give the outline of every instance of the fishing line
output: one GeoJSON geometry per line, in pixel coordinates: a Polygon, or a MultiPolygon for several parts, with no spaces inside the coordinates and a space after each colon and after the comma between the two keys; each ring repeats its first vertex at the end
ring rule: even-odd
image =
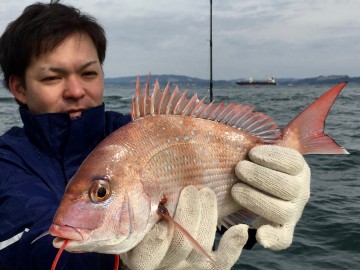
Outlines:
{"type": "Polygon", "coordinates": [[[114,270],[119,270],[120,260],[120,255],[115,255],[115,259],[114,270]]]}
{"type": "Polygon", "coordinates": [[[59,259],[62,253],[70,241],[70,239],[66,239],[68,240],[65,240],[62,246],[57,253],[57,254],[54,260],[52,265],[51,270],[55,270],[59,259]]]}

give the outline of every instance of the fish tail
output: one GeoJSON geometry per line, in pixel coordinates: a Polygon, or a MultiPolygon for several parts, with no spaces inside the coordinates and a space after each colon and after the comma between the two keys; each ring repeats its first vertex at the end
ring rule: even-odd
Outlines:
{"type": "Polygon", "coordinates": [[[309,106],[286,126],[282,132],[283,141],[278,145],[287,146],[294,148],[303,154],[349,154],[344,148],[340,146],[330,137],[324,133],[325,121],[330,109],[332,106],[336,98],[347,83],[346,81],[335,86],[329,90],[309,106]]]}

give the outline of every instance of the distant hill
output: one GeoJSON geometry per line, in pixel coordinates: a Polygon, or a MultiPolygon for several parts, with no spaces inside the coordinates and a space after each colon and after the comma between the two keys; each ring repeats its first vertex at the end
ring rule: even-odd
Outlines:
{"type": "MultiPolygon", "coordinates": [[[[150,80],[151,78],[151,82],[155,81],[155,79],[158,79],[159,83],[162,84],[170,82],[171,83],[179,83],[183,84],[192,83],[204,83],[207,81],[202,79],[191,77],[179,75],[175,75],[167,74],[169,75],[164,74],[166,75],[151,75],[150,80]]],[[[138,76],[131,76],[127,77],[107,78],[105,80],[106,83],[125,84],[135,84],[137,77],[138,76]]],[[[147,75],[140,75],[140,79],[142,83],[145,83],[147,79],[147,75]]]]}
{"type": "Polygon", "coordinates": [[[360,77],[350,77],[346,75],[330,75],[328,76],[321,76],[310,78],[299,79],[292,82],[292,84],[297,85],[312,84],[335,84],[347,81],[348,82],[360,82],[360,77]]]}
{"type": "MultiPolygon", "coordinates": [[[[168,82],[171,86],[176,85],[180,87],[201,86],[205,86],[209,87],[209,80],[186,76],[180,75],[163,74],[165,75],[151,75],[150,79],[152,84],[157,78],[160,84],[163,88],[168,82]]],[[[130,76],[128,77],[105,78],[105,83],[112,84],[116,84],[125,85],[133,87],[136,82],[137,76],[130,76]]],[[[235,81],[227,80],[218,80],[213,83],[219,86],[224,84],[228,85],[235,84],[235,81]]],[[[147,75],[140,75],[140,80],[144,85],[147,79],[147,75]]]]}
{"type": "MultiPolygon", "coordinates": [[[[296,79],[294,78],[276,78],[277,83],[280,85],[285,85],[290,84],[295,85],[334,84],[346,81],[349,82],[360,83],[360,77],[350,77],[346,75],[330,75],[326,76],[320,76],[309,78],[296,79]]],[[[157,78],[161,86],[165,86],[169,82],[171,86],[176,85],[180,87],[190,87],[194,86],[209,87],[209,80],[192,77],[181,75],[164,74],[162,75],[151,75],[151,85],[157,78]]],[[[126,86],[133,87],[135,84],[137,76],[126,76],[128,77],[105,78],[105,84],[118,84],[126,86]]],[[[236,79],[232,80],[213,80],[214,87],[227,86],[235,85],[236,79]]],[[[143,85],[147,79],[147,75],[141,75],[140,78],[143,85]]]]}

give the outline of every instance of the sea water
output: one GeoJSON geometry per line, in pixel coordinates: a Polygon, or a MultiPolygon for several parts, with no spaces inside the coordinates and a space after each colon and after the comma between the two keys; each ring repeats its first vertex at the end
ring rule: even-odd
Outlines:
{"type": "MultiPolygon", "coordinates": [[[[326,124],[325,132],[349,151],[351,155],[309,155],[305,157],[311,169],[312,174],[311,189],[311,197],[296,228],[293,243],[287,250],[275,251],[265,249],[258,244],[251,250],[243,252],[238,262],[233,269],[265,270],[284,270],[321,269],[328,270],[351,269],[360,269],[360,101],[360,85],[349,83],[337,99],[329,114],[326,124]]],[[[218,87],[214,86],[214,100],[220,101],[254,105],[256,110],[270,115],[280,127],[284,126],[313,101],[332,86],[330,85],[320,85],[295,86],[287,85],[252,87],[236,86],[218,87]]],[[[132,87],[128,87],[107,84],[105,88],[105,102],[107,110],[113,110],[127,113],[130,109],[131,98],[133,94],[132,87]]],[[[6,89],[0,89],[0,135],[14,125],[22,126],[18,113],[18,106],[6,89]]],[[[209,96],[208,90],[204,87],[189,87],[189,93],[197,92],[200,97],[209,96]]]]}

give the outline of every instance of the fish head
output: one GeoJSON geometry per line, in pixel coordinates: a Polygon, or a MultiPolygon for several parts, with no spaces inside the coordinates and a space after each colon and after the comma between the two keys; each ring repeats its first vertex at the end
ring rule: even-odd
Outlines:
{"type": "Polygon", "coordinates": [[[95,149],[86,159],[67,185],[63,198],[53,220],[50,230],[50,234],[56,237],[53,243],[54,247],[60,248],[66,239],[71,239],[65,250],[72,252],[95,252],[111,254],[117,254],[128,251],[139,243],[150,229],[160,218],[156,211],[156,203],[146,191],[141,180],[140,171],[136,163],[129,159],[125,148],[117,145],[106,145],[95,149]]]}

